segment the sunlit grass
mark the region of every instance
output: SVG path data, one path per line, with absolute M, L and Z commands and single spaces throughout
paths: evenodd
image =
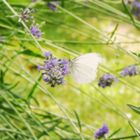
M 121 137 L 135 134 L 129 123 L 133 126 L 134 129 L 139 129 L 139 116 L 129 109 L 127 105 L 128 104 L 139 106 L 140 91 L 139 84 L 139 76 L 131 77 L 127 77 L 123 79 L 119 76 L 120 70 L 129 65 L 139 63 L 139 58 L 127 49 L 130 44 L 123 44 L 124 38 L 129 42 L 130 38 L 132 42 L 136 42 L 139 32 L 138 28 L 140 27 L 139 21 L 131 18 L 127 10 L 121 1 L 115 2 L 93 0 L 88 2 L 78 1 L 66 1 L 64 7 L 58 7 L 58 11 L 53 12 L 49 9 L 44 1 L 40 1 L 31 5 L 29 0 L 21 2 L 14 0 L 7 1 L 3 0 L 0 2 L 1 6 L 0 11 L 4 11 L 0 15 L 0 24 L 1 36 L 5 38 L 1 43 L 0 54 L 1 60 L 0 64 L 2 73 L 1 78 L 3 75 L 6 82 L 1 82 L 1 92 L 2 116 L 1 127 L 5 131 L 6 137 L 2 133 L 1 137 L 7 139 L 27 139 L 28 135 L 32 137 L 28 139 L 56 139 L 93 139 L 94 132 L 104 123 L 108 124 L 110 130 L 110 134 L 120 128 L 122 129 L 113 137 Z M 43 52 L 49 50 L 55 55 L 61 58 L 66 58 L 71 59 L 81 54 L 92 52 L 100 53 L 105 60 L 99 68 L 97 80 L 94 81 L 92 85 L 77 85 L 69 76 L 65 85 L 52 88 L 43 81 L 39 80 L 40 74 L 35 67 L 43 61 Z M 31 7 L 37 11 L 33 14 L 35 19 L 43 33 L 43 39 L 37 39 L 29 33 L 30 26 L 26 23 L 18 23 L 18 17 L 13 16 L 12 9 L 20 15 L 20 9 L 28 6 Z M 120 81 L 105 89 L 97 87 L 99 77 L 106 72 L 110 72 L 116 75 Z M 79 123 L 75 114 L 75 110 L 77 113 L 82 126 L 82 132 L 80 129 Z M 129 27 L 125 33 L 121 33 L 125 27 Z M 16 133 L 17 131 L 23 133 L 19 135 Z M 133 40 L 129 34 L 134 35 Z M 137 49 L 131 49 L 137 53 Z M 31 53 L 24 51 L 29 49 Z M 13 88 L 9 88 L 8 86 L 14 86 Z M 2 107 L 6 104 L 6 108 Z

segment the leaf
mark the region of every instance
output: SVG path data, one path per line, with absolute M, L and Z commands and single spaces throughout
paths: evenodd
M 129 108 L 133 110 L 135 112 L 139 114 L 140 114 L 140 107 L 132 106 L 134 105 L 127 104 Z
M 123 140 L 129 139 L 130 140 L 130 138 L 134 138 L 139 137 L 137 135 L 133 135 L 131 136 L 121 137 L 109 139 L 110 140 L 122 140 L 125 139 Z
M 111 134 L 108 138 L 111 138 L 112 137 L 119 132 L 120 132 L 121 128 L 118 129 Z
M 61 6 L 64 7 L 64 0 L 61 0 Z
M 134 127 L 132 123 L 129 121 L 128 122 L 133 131 L 136 135 L 136 136 L 140 138 L 140 133 L 138 129 Z
M 122 3 L 126 12 L 129 16 L 133 24 L 136 28 L 138 28 L 136 24 L 135 23 L 135 19 L 134 21 L 133 17 L 129 11 L 126 5 L 125 4 L 124 0 L 122 0 Z
M 118 28 L 119 24 L 117 24 L 112 32 L 110 37 L 108 41 L 107 40 L 107 44 L 109 44 L 116 32 Z
M 76 111 L 74 111 L 74 113 L 76 117 L 80 131 L 81 133 L 82 129 L 81 122 L 79 117 Z
M 0 70 L 0 83 L 4 83 L 4 74 L 2 70 Z
M 31 50 L 28 49 L 24 50 L 20 52 L 17 53 L 22 54 L 35 57 L 45 58 L 43 56 L 39 54 L 32 51 L 32 50 Z
M 8 88 L 10 90 L 16 88 L 17 86 L 20 82 L 19 81 L 15 83 L 10 85 Z
M 131 52 L 138 57 L 140 57 L 140 53 L 139 53 Z
M 32 98 L 36 88 L 37 88 L 39 80 L 40 81 L 42 77 L 42 75 L 40 75 L 35 83 L 32 88 L 30 92 L 29 93 L 27 98 L 29 99 Z

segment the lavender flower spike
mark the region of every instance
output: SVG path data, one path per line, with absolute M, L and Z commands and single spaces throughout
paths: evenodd
M 118 80 L 114 75 L 107 73 L 103 75 L 99 80 L 98 86 L 102 87 L 103 88 L 108 87 L 106 86 L 111 86 L 114 81 L 117 82 Z
M 44 54 L 46 58 L 48 58 L 52 55 L 50 51 L 46 52 Z
M 23 10 L 20 17 L 22 19 L 19 19 L 19 21 L 24 20 L 22 21 L 27 22 L 33 19 L 33 18 L 32 14 L 34 10 L 29 8 L 27 8 Z
M 40 66 L 39 64 L 38 69 L 38 70 L 42 71 L 43 79 L 45 82 L 51 85 L 51 87 L 56 87 L 54 86 L 62 84 L 66 81 L 64 81 L 65 76 L 69 74 L 69 61 L 66 59 L 57 59 L 57 58 L 53 56 L 51 52 L 46 52 L 44 53 L 46 60 L 44 61 L 44 65 Z
M 136 17 L 139 21 L 140 19 L 140 1 L 138 0 L 134 0 L 132 3 L 132 12 Z
M 42 33 L 37 26 L 32 26 L 30 29 L 30 33 L 31 31 L 32 35 L 38 37 L 36 38 L 40 38 L 42 34 Z
M 129 66 L 123 69 L 125 70 L 121 71 L 121 73 L 119 73 L 123 76 L 133 76 L 138 74 L 138 69 L 135 65 L 131 65 Z
M 48 2 L 47 6 L 53 11 L 57 11 L 57 5 L 59 5 L 59 1 L 51 1 L 53 2 Z
M 101 127 L 103 128 L 101 128 L 95 133 L 94 137 L 97 139 L 99 139 L 105 136 L 109 131 L 109 129 L 107 125 L 105 124 Z

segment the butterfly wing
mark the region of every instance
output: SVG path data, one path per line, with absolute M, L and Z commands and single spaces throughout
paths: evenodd
M 96 78 L 97 68 L 102 59 L 98 54 L 94 53 L 89 53 L 84 55 L 83 55 L 73 60 L 72 59 L 71 70 L 71 74 L 74 79 L 77 83 L 83 84 L 86 83 L 90 83 L 92 81 Z

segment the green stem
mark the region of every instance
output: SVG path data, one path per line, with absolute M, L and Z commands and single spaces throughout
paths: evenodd
M 75 124 L 71 119 L 68 114 L 65 110 L 63 106 L 59 103 L 51 93 L 52 92 L 50 92 L 46 89 L 45 89 L 42 87 L 44 89 L 43 92 L 44 93 L 50 97 L 55 103 L 58 107 L 68 119 L 71 124 L 80 136 L 82 140 L 84 140 L 84 139 L 81 133 Z M 28 72 L 26 73 L 30 76 Z M 26 78 L 28 79 L 27 76 Z M 37 83 L 39 84 L 38 81 Z M 9 67 L 9 69 L 10 69 L 10 68 Z M 22 68 L 22 70 L 23 70 L 23 69 Z M 24 76 L 24 78 L 25 78 L 25 77 Z M 31 81 L 31 83 L 32 83 L 32 82 Z M 41 86 L 41 85 L 40 84 L 40 86 Z
M 1 133 L 6 132 L 15 133 L 20 135 L 23 136 L 27 137 L 32 138 L 31 136 L 27 135 L 25 135 L 25 134 L 18 131 L 4 128 L 0 128 L 0 132 L 3 132 Z
M 23 122 L 28 129 L 29 131 L 32 135 L 34 139 L 35 140 L 37 140 L 37 138 L 32 130 L 32 129 L 29 125 L 20 114 L 17 110 L 5 96 L 3 93 L 1 95 L 5 100 L 11 107 L 20 118 L 22 122 Z
M 133 136 L 128 136 L 124 137 L 112 138 L 108 140 L 122 140 L 125 139 L 123 140 L 129 139 L 130 140 L 130 139 L 138 137 L 137 135 L 131 135 Z
M 29 29 L 25 23 L 25 22 L 21 20 L 20 23 L 21 21 L 21 23 L 29 34 L 30 34 L 32 38 L 36 44 L 36 45 L 42 52 L 43 53 L 44 52 L 42 47 L 38 42 L 36 39 L 31 33 Z M 18 14 L 10 5 L 6 0 L 2 0 L 9 9 L 10 11 L 11 9 L 11 11 L 16 17 L 20 17 Z

